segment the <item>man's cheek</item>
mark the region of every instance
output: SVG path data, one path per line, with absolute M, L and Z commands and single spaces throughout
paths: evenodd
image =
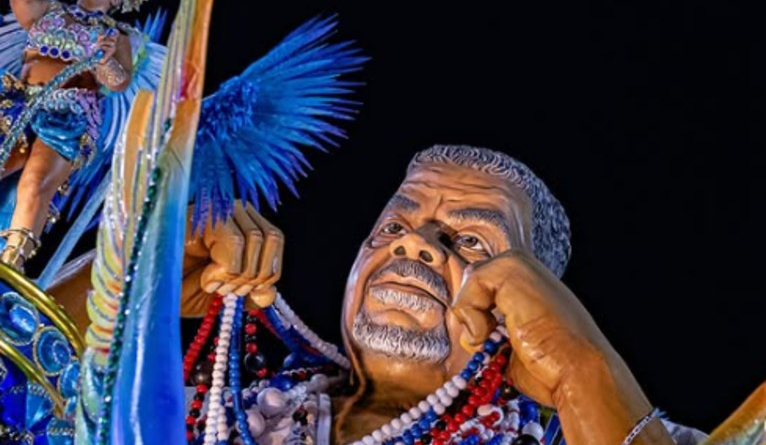
M 361 310 L 365 296 L 366 283 L 369 278 L 384 260 L 378 249 L 371 249 L 363 245 L 359 252 L 350 272 L 346 287 L 345 298 L 345 311 L 346 315 L 345 319 L 346 327 L 350 328 L 357 313 Z

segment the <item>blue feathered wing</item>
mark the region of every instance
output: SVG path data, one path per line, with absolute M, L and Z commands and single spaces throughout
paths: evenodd
M 204 99 L 193 160 L 191 192 L 195 206 L 194 227 L 198 227 L 212 214 L 214 221 L 229 216 L 237 197 L 257 206 L 259 195 L 273 208 L 279 203 L 278 182 L 282 182 L 291 192 L 296 193 L 294 183 L 310 166 L 299 147 L 306 146 L 324 150 L 346 134 L 335 123 L 352 119 L 358 103 L 346 98 L 359 83 L 340 79 L 343 75 L 359 70 L 366 60 L 352 42 L 328 43 L 337 25 L 334 17 L 312 19 L 294 31 L 262 58 L 252 64 L 240 75 L 225 82 L 216 93 Z

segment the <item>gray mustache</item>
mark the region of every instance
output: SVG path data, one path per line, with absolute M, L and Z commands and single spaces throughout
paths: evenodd
M 396 306 L 418 312 L 426 312 L 437 309 L 441 306 L 432 298 L 391 289 L 375 287 L 370 291 L 370 295 L 384 304 Z
M 450 295 L 445 281 L 442 276 L 429 267 L 418 261 L 407 259 L 398 259 L 388 265 L 374 274 L 372 280 L 377 279 L 386 274 L 390 273 L 407 278 L 414 278 L 424 283 L 435 296 L 445 302 L 450 301 Z

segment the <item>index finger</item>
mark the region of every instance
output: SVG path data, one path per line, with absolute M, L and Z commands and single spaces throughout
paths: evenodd
M 249 214 L 239 200 L 235 205 L 233 217 L 246 239 L 246 245 L 244 253 L 244 262 L 242 272 L 245 278 L 251 279 L 255 277 L 257 273 L 257 268 L 260 256 L 263 239 L 263 233 Z
M 452 310 L 458 321 L 467 328 L 467 335 L 462 338 L 469 346 L 477 346 L 487 339 L 497 325 L 497 321 L 491 312 L 495 305 L 495 292 L 485 284 L 481 278 L 481 272 L 469 268 L 464 275 L 464 281 L 453 302 Z
M 227 273 L 234 274 L 239 274 L 242 269 L 242 255 L 245 245 L 245 237 L 241 230 L 230 217 L 224 221 L 218 221 L 214 225 L 210 219 L 203 235 L 206 244 L 210 251 L 210 257 L 213 262 L 222 266 Z
M 258 273 L 256 280 L 261 282 L 261 284 L 272 284 L 281 277 L 282 263 L 282 258 L 284 247 L 284 236 L 280 230 L 255 210 L 252 206 L 248 205 L 246 208 L 247 212 L 263 233 L 263 245 L 258 267 Z

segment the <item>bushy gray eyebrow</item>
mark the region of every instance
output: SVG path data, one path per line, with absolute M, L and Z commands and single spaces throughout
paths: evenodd
M 512 239 L 511 235 L 512 231 L 506 216 L 501 212 L 496 210 L 480 208 L 464 208 L 449 211 L 448 216 L 452 219 L 458 222 L 483 222 L 495 226 L 505 234 L 508 240 Z
M 416 210 L 420 208 L 420 204 L 413 200 L 405 196 L 400 194 L 395 194 L 387 204 L 387 208 L 390 209 L 408 211 L 412 211 Z

